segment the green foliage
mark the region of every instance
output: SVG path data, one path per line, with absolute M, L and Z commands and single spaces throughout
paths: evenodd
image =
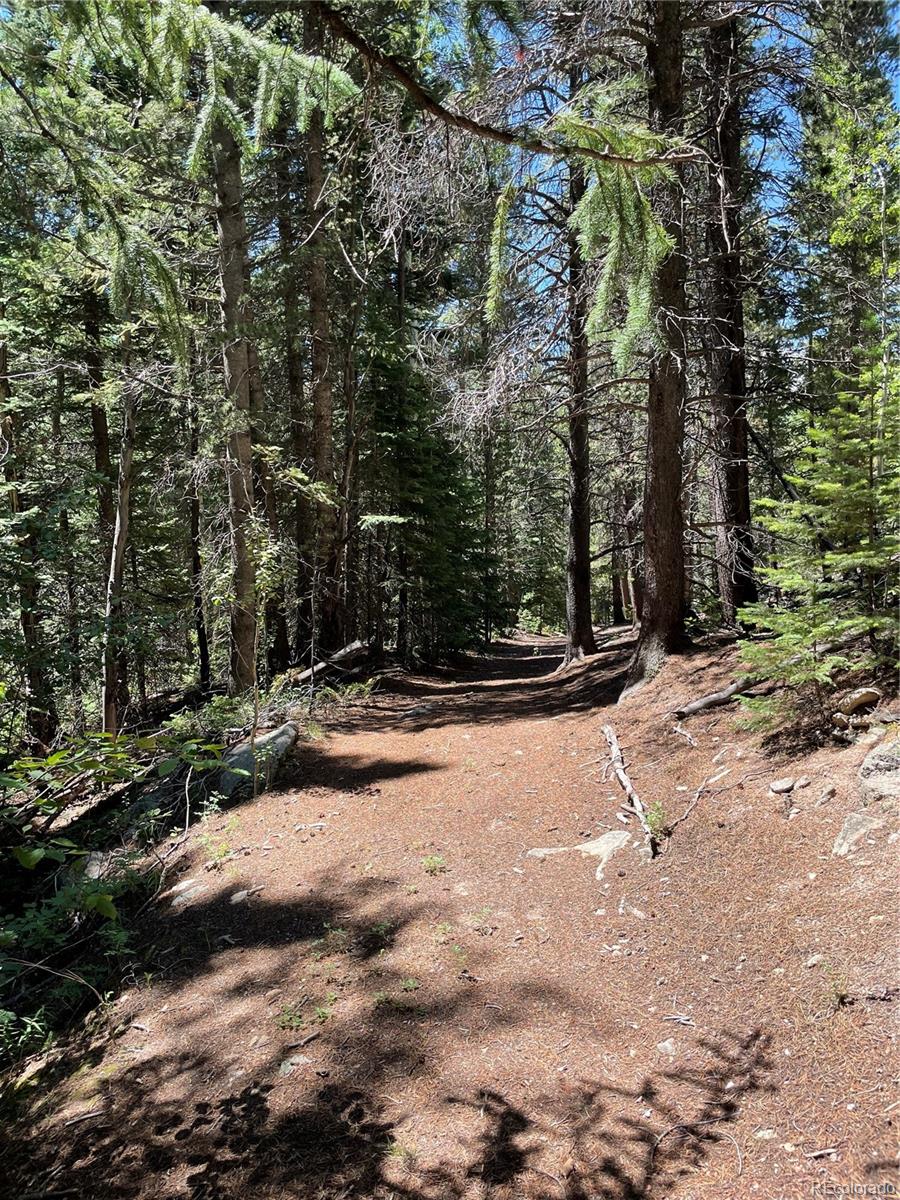
M 601 256 L 603 263 L 587 329 L 593 340 L 607 336 L 617 297 L 624 302 L 625 322 L 612 339 L 613 352 L 619 372 L 624 372 L 641 340 L 654 337 L 653 283 L 657 268 L 671 249 L 671 242 L 654 215 L 646 190 L 656 181 L 673 178 L 671 169 L 659 164 L 635 167 L 584 158 L 582 164 L 590 183 L 571 217 L 584 257 L 589 261 Z M 554 128 L 572 144 L 637 160 L 657 157 L 670 147 L 662 137 L 618 115 L 617 108 L 635 85 L 633 79 L 616 88 L 595 88 L 580 101 L 591 113 L 587 117 L 565 110 L 554 120 Z

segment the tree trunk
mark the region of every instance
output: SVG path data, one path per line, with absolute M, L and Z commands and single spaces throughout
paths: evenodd
M 318 107 L 310 115 L 306 141 L 307 191 L 307 212 L 310 232 L 307 238 L 308 267 L 307 278 L 310 317 L 313 462 L 315 480 L 333 495 L 334 481 L 333 385 L 332 376 L 334 362 L 329 305 L 326 222 L 328 213 L 325 201 L 324 120 Z M 342 618 L 336 573 L 338 556 L 337 513 L 334 502 L 322 502 L 317 505 L 317 525 L 315 543 L 315 567 L 316 605 L 319 620 L 318 643 L 323 651 L 333 650 L 342 644 Z M 312 55 L 321 55 L 323 41 L 321 19 L 315 7 L 307 6 L 304 11 L 305 50 Z
M 64 504 L 59 510 L 59 531 L 61 555 L 65 579 L 68 672 L 74 712 L 74 728 L 78 733 L 83 729 L 84 723 L 82 692 L 80 625 L 73 557 L 71 528 L 68 509 Z M 60 461 L 65 461 L 62 440 L 61 416 L 65 400 L 65 369 L 60 365 L 57 369 L 57 400 L 52 419 L 52 429 L 55 451 Z
M 741 201 L 741 138 L 739 85 L 735 77 L 739 69 L 739 30 L 737 17 L 708 31 L 707 64 L 710 89 L 710 208 L 707 232 L 710 264 L 709 285 L 711 290 L 708 353 L 714 441 L 711 480 L 712 513 L 716 523 L 716 551 L 718 584 L 724 624 L 734 625 L 738 608 L 758 598 L 754 579 L 749 483 L 740 209 Z
M 215 128 L 212 140 L 216 203 L 221 314 L 224 343 L 224 368 L 225 386 L 230 405 L 226 460 L 233 573 L 233 595 L 231 615 L 231 647 L 229 689 L 233 695 L 254 687 L 256 680 L 256 567 L 251 543 L 254 512 L 252 445 L 250 422 L 250 363 L 248 354 L 245 271 L 248 243 L 241 170 L 241 149 L 230 129 L 222 123 Z M 220 16 L 227 16 L 228 4 L 224 2 L 214 5 Z
M 568 525 L 566 576 L 567 643 L 564 662 L 569 663 L 596 653 L 591 606 L 590 507 L 590 452 L 589 448 L 587 305 L 584 289 L 584 270 L 576 234 L 571 230 L 568 235 L 568 319 L 570 370 L 570 387 L 568 403 Z M 586 189 L 582 169 L 572 164 L 570 168 L 569 194 L 570 210 L 574 209 Z
M 40 582 L 38 574 L 39 551 L 38 532 L 34 516 L 28 514 L 33 506 L 28 503 L 28 512 L 22 513 L 16 432 L 12 413 L 8 410 L 11 397 L 8 369 L 8 349 L 6 340 L 0 339 L 0 437 L 6 445 L 4 473 L 14 533 L 20 554 L 19 566 L 16 572 L 18 581 L 20 620 L 24 650 L 23 672 L 25 683 L 25 735 L 36 749 L 48 749 L 56 734 L 59 722 L 47 669 L 48 662 L 40 611 Z M 0 321 L 6 321 L 6 303 L 0 298 Z
M 655 307 L 659 318 L 664 348 L 651 364 L 648 394 L 648 429 L 643 521 L 644 533 L 644 596 L 640 635 L 629 673 L 627 692 L 658 672 L 666 656 L 684 645 L 684 561 L 682 496 L 685 382 L 685 269 L 682 183 L 677 176 L 654 189 L 655 206 L 674 248 L 659 268 L 655 285 Z M 650 98 L 650 127 L 662 133 L 679 135 L 683 122 L 683 17 L 681 0 L 648 0 Z
M 107 583 L 102 652 L 103 678 L 101 705 L 103 717 L 103 731 L 114 735 L 118 732 L 121 713 L 121 667 L 123 622 L 122 615 L 123 580 L 130 519 L 130 499 L 133 471 L 135 436 L 136 402 L 131 383 L 126 377 L 123 394 L 122 437 L 119 465 L 116 512 Z
M 191 590 L 195 632 L 197 641 L 198 671 L 198 681 L 202 693 L 206 694 L 210 690 L 211 679 L 209 645 L 205 617 L 202 576 L 202 562 L 200 524 L 201 511 L 197 471 L 197 461 L 199 453 L 199 430 L 196 401 L 192 398 L 189 404 L 190 486 L 188 494 Z
M 298 253 L 293 213 L 295 208 L 291 174 L 292 148 L 288 144 L 290 134 L 287 120 L 281 122 L 276 137 L 281 144 L 275 159 L 275 175 L 277 183 L 276 218 L 281 276 L 282 325 L 289 422 L 289 451 L 293 467 L 303 469 L 306 465 L 309 436 L 305 411 L 303 389 L 302 337 L 297 283 Z M 311 616 L 312 575 L 309 548 L 314 521 L 309 501 L 298 488 L 293 505 L 293 534 L 295 557 L 296 616 L 294 622 L 293 650 L 296 661 L 300 661 L 312 637 Z
M 92 396 L 90 411 L 95 467 L 97 478 L 98 512 L 101 545 L 107 550 L 111 541 L 115 520 L 115 509 L 113 499 L 114 475 L 111 462 L 108 420 L 105 406 L 94 399 L 103 385 L 103 365 L 101 341 L 101 315 L 99 299 L 93 291 L 88 288 L 83 295 L 84 334 L 86 339 L 85 356 L 89 390 Z

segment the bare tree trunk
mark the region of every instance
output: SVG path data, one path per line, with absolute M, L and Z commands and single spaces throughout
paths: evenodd
M 659 269 L 654 289 L 664 349 L 650 365 L 646 475 L 644 495 L 644 600 L 640 635 L 630 669 L 627 692 L 658 672 L 666 656 L 684 645 L 684 560 L 682 495 L 685 383 L 685 263 L 681 181 L 677 176 L 655 188 L 654 199 L 674 248 Z M 661 133 L 680 134 L 683 122 L 683 16 L 681 0 L 648 0 L 648 63 L 650 78 L 650 126 Z
M 570 370 L 570 387 L 568 403 L 568 534 L 566 576 L 567 643 L 564 662 L 568 663 L 596 653 L 591 606 L 590 505 L 590 452 L 589 448 L 587 302 L 584 292 L 583 265 L 576 235 L 570 230 L 568 237 L 568 311 Z M 573 164 L 570 168 L 569 195 L 570 209 L 574 210 L 585 189 L 583 170 Z
M 142 641 L 139 637 L 136 642 L 134 655 L 136 676 L 138 685 L 139 711 L 142 719 L 146 719 L 148 711 L 148 704 L 146 670 L 146 658 Z M 137 550 L 133 538 L 129 542 L 129 553 L 132 587 L 136 593 L 139 585 L 139 574 L 137 556 Z
M 716 522 L 716 551 L 718 584 L 724 623 L 734 625 L 738 608 L 758 598 L 754 579 L 749 482 L 740 208 L 741 200 L 741 138 L 739 85 L 736 78 L 739 68 L 739 30 L 737 17 L 710 29 L 707 44 L 707 70 L 711 91 L 710 114 L 710 208 L 707 232 L 709 250 L 711 295 L 708 352 L 714 440 L 711 480 L 713 518 Z
M 39 551 L 38 534 L 34 517 L 22 512 L 16 436 L 12 413 L 8 410 L 11 397 L 8 369 L 8 347 L 5 339 L 0 340 L 0 455 L 5 456 L 4 474 L 15 536 L 19 545 L 20 561 L 17 569 L 20 618 L 24 650 L 25 706 L 25 730 L 27 737 L 36 748 L 45 749 L 51 744 L 57 732 L 59 723 L 52 690 L 46 668 L 48 664 L 40 610 L 40 583 L 38 573 Z M 0 322 L 6 318 L 5 302 L 0 298 Z
M 135 437 L 136 401 L 131 381 L 126 378 L 123 392 L 122 437 L 119 465 L 116 512 L 107 583 L 102 652 L 103 676 L 101 703 L 103 719 L 103 731 L 115 735 L 118 731 L 121 714 L 120 673 L 122 650 L 122 606 L 125 557 L 128 540 Z
M 310 231 L 307 238 L 309 310 L 310 314 L 313 462 L 316 481 L 332 492 L 334 487 L 333 381 L 334 353 L 332 341 L 326 254 L 327 238 L 325 223 L 328 215 L 325 201 L 324 118 L 317 108 L 310 116 L 306 139 L 307 209 Z M 334 503 L 318 503 L 315 546 L 316 606 L 319 616 L 318 642 L 323 650 L 332 650 L 342 644 L 342 617 L 336 576 L 338 556 L 337 513 Z M 320 14 L 313 6 L 304 8 L 305 49 L 312 55 L 321 55 L 323 37 Z
M 248 238 L 245 216 L 241 166 L 241 148 L 226 125 L 218 124 L 212 138 L 215 186 L 221 314 L 224 343 L 224 377 L 230 407 L 226 460 L 234 590 L 231 615 L 231 652 L 229 690 L 236 694 L 254 687 L 256 679 L 256 567 L 252 547 L 254 510 L 252 448 L 250 416 L 250 365 L 248 352 L 245 272 Z M 229 5 L 224 1 L 214 6 L 221 16 L 227 16 Z

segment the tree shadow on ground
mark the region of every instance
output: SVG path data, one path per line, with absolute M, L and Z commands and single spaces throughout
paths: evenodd
M 621 1088 L 587 1079 L 539 1094 L 509 1085 L 480 1065 L 465 1075 L 462 1089 L 441 1084 L 444 1072 L 458 1068 L 453 1030 L 465 1025 L 495 1057 L 507 1032 L 535 1025 L 548 1010 L 576 1015 L 582 1003 L 550 980 L 525 978 L 511 984 L 504 1006 L 488 1005 L 478 977 L 490 971 L 491 948 L 470 960 L 476 972 L 446 970 L 410 997 L 403 991 L 404 957 L 390 952 L 403 939 L 416 941 L 420 904 L 383 879 L 350 880 L 334 870 L 296 902 L 263 901 L 236 911 L 224 893 L 158 920 L 146 933 L 181 950 L 158 987 L 172 1013 L 133 1059 L 126 1041 L 105 1043 L 115 1069 L 84 1118 L 47 1106 L 43 1125 L 33 1112 L 10 1124 L 0 1197 L 81 1197 L 88 1200 L 390 1200 L 635 1200 L 659 1195 L 683 1174 L 699 1169 L 714 1146 L 732 1140 L 727 1128 L 748 1096 L 768 1086 L 767 1037 L 761 1032 L 720 1032 L 688 1050 L 689 1067 L 674 1066 Z M 302 965 L 329 960 L 324 979 L 348 978 L 345 1014 L 290 1034 L 274 1035 L 270 992 L 307 977 Z M 59 1108 L 65 1081 L 78 1076 L 86 1064 L 104 1070 L 95 1043 L 75 1042 L 58 1058 L 43 1086 Z M 403 1141 L 411 1105 L 428 1113 L 428 1126 L 440 1135 L 420 1161 Z M 293 1045 L 304 1051 L 285 1079 L 282 1068 Z M 117 1038 L 134 1027 L 126 1008 Z M 254 1050 L 253 1029 L 268 1033 Z
M 394 677 L 383 680 L 370 701 L 332 716 L 328 727 L 344 732 L 366 730 L 420 733 L 424 729 L 487 722 L 493 725 L 528 718 L 551 718 L 563 713 L 585 712 L 616 702 L 625 684 L 634 638 L 629 630 L 613 629 L 598 638 L 598 654 L 564 671 L 558 672 L 565 643 L 554 644 L 554 653 L 547 655 L 545 645 L 526 641 L 497 643 L 487 657 L 467 660 L 447 677 Z

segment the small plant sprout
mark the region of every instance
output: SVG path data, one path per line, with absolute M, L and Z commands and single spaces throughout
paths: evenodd
M 442 855 L 428 855 L 422 859 L 422 866 L 426 873 L 432 876 L 436 876 L 447 871 L 446 861 Z

